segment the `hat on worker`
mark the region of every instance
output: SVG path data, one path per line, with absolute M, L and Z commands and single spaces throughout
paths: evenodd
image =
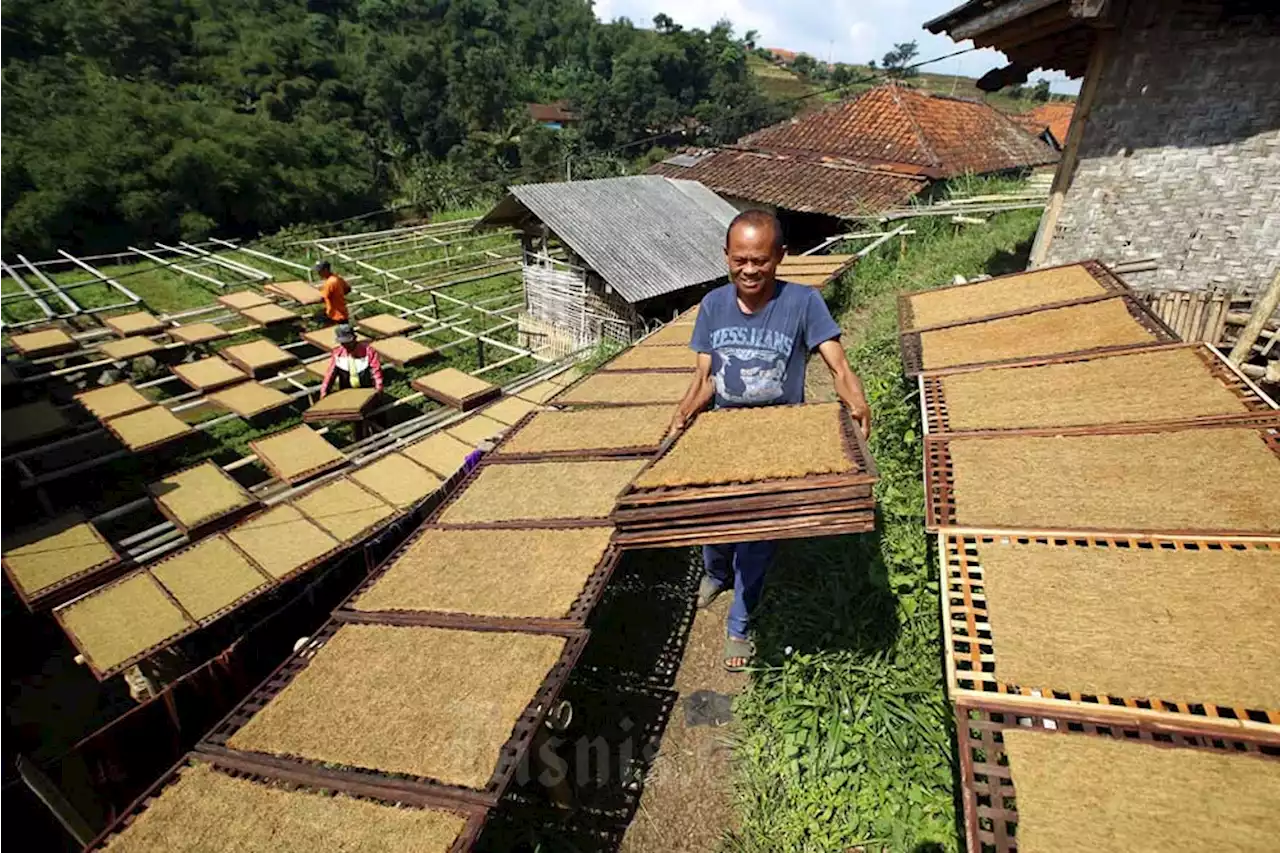
M 321 260 L 314 265 L 313 270 L 315 273 L 320 274 L 331 271 L 331 265 L 329 261 L 325 260 Z
M 351 325 L 347 323 L 341 323 L 336 326 L 335 333 L 335 340 L 340 344 L 353 343 L 356 339 L 356 335 Z

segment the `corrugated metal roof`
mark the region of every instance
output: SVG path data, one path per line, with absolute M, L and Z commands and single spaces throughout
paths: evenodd
M 726 227 L 738 211 L 705 187 L 693 181 L 679 181 L 655 175 L 511 186 L 508 195 L 479 222 L 481 226 L 511 225 L 531 215 L 543 223 L 627 301 L 633 303 L 719 279 L 726 274 L 723 250 Z

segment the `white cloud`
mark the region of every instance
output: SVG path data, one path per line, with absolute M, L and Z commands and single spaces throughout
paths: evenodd
M 944 35 L 935 35 L 924 30 L 923 23 L 957 6 L 959 0 L 793 0 L 785 4 L 772 0 L 597 0 L 594 11 L 603 20 L 626 16 L 639 26 L 650 26 L 653 16 L 664 12 L 683 26 L 708 28 L 721 18 L 731 20 L 738 34 L 754 29 L 760 33 L 760 46 L 777 47 L 808 53 L 818 59 L 854 63 L 878 60 L 898 42 L 917 41 L 920 59 L 929 59 L 972 46 L 968 43 L 956 44 Z M 982 49 L 926 66 L 930 72 L 976 77 L 1008 61 L 998 51 Z M 1068 80 L 1060 71 L 1034 72 L 1031 79 L 1048 78 L 1054 91 L 1075 93 L 1079 88 L 1079 81 Z

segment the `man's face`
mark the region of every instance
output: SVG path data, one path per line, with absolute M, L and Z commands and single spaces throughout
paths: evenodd
M 725 252 L 731 279 L 740 295 L 752 296 L 770 286 L 775 279 L 777 267 L 783 256 L 783 249 L 775 247 L 775 237 L 771 228 L 745 224 L 734 228 L 729 234 Z
M 358 345 L 358 341 L 350 341 L 348 342 L 343 342 L 342 345 L 345 350 L 349 353 L 354 354 L 356 350 Z

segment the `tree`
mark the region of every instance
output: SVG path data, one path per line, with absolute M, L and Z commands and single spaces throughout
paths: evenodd
M 753 29 L 747 31 L 743 37 L 743 43 L 748 51 L 755 51 L 759 37 L 759 32 Z
M 1034 100 L 1040 102 L 1048 102 L 1051 96 L 1050 83 L 1047 79 L 1042 78 L 1037 80 L 1030 93 L 1030 97 Z
M 918 55 L 918 46 L 915 40 L 902 43 L 896 43 L 893 48 L 884 55 L 881 61 L 882 67 L 889 76 L 895 78 L 902 78 L 916 76 L 918 70 L 908 67 L 913 59 Z
M 818 65 L 815 59 L 806 53 L 803 52 L 798 54 L 792 62 L 790 66 L 793 71 L 802 76 L 808 77 L 813 75 Z

